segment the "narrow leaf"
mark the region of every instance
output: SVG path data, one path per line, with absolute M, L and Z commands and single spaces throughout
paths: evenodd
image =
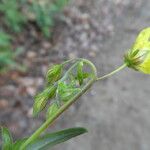
M 12 148 L 13 141 L 10 133 L 8 129 L 4 127 L 1 127 L 2 137 L 2 146 L 3 150 L 11 150 Z
M 26 150 L 47 150 L 52 147 L 58 144 L 66 141 L 74 137 L 78 136 L 87 132 L 88 131 L 84 128 L 79 128 L 79 127 L 77 128 L 72 128 L 60 131 L 53 133 L 47 134 L 41 137 L 30 144 L 26 147 Z

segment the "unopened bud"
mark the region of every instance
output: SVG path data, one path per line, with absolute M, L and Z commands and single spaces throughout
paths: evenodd
M 57 87 L 55 86 L 51 86 L 47 88 L 42 92 L 36 95 L 35 98 L 33 109 L 33 115 L 35 116 L 46 107 L 46 105 L 49 99 L 53 98 L 54 94 L 55 95 Z
M 48 118 L 53 116 L 58 110 L 59 108 L 57 104 L 58 103 L 54 103 L 48 108 L 46 116 L 47 120 Z
M 61 78 L 62 74 L 62 71 L 63 67 L 60 63 L 60 65 L 55 65 L 51 68 L 49 69 L 46 76 L 47 82 L 51 84 L 57 81 Z

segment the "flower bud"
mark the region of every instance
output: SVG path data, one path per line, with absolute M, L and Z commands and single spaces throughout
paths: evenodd
M 53 116 L 58 110 L 59 108 L 57 104 L 55 103 L 54 103 L 48 108 L 46 116 L 47 120 L 48 118 Z
M 33 115 L 35 116 L 46 107 L 46 105 L 49 99 L 53 98 L 55 95 L 57 87 L 55 86 L 51 86 L 47 88 L 42 92 L 36 95 L 35 98 L 33 109 Z
M 125 54 L 124 59 L 125 62 L 127 66 L 136 70 L 142 72 L 146 74 L 150 74 L 150 27 L 147 28 L 141 31 L 136 39 L 135 43 L 133 45 L 129 51 Z
M 51 84 L 57 81 L 61 78 L 62 74 L 63 65 L 59 64 L 61 65 L 55 65 L 51 68 L 49 69 L 46 76 L 47 82 Z

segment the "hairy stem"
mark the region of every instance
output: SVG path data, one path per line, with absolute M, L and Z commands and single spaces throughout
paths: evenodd
M 109 77 L 110 76 L 111 76 L 116 73 L 120 71 L 126 67 L 127 65 L 128 64 L 124 64 L 115 70 L 111 72 L 110 73 L 103 76 L 102 77 L 98 77 L 96 81 L 104 79 Z

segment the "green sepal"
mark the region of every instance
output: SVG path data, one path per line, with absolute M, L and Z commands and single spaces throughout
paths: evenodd
M 83 83 L 84 78 L 83 75 L 83 62 L 82 61 L 80 62 L 79 63 L 77 67 L 77 78 L 79 82 L 80 85 L 84 84 Z
M 71 82 L 73 83 L 68 84 L 64 82 L 59 82 L 58 84 L 57 93 L 58 95 L 57 96 L 61 101 L 65 102 L 69 100 L 70 98 L 76 94 L 81 91 L 81 89 L 76 87 L 74 84 L 74 81 Z

